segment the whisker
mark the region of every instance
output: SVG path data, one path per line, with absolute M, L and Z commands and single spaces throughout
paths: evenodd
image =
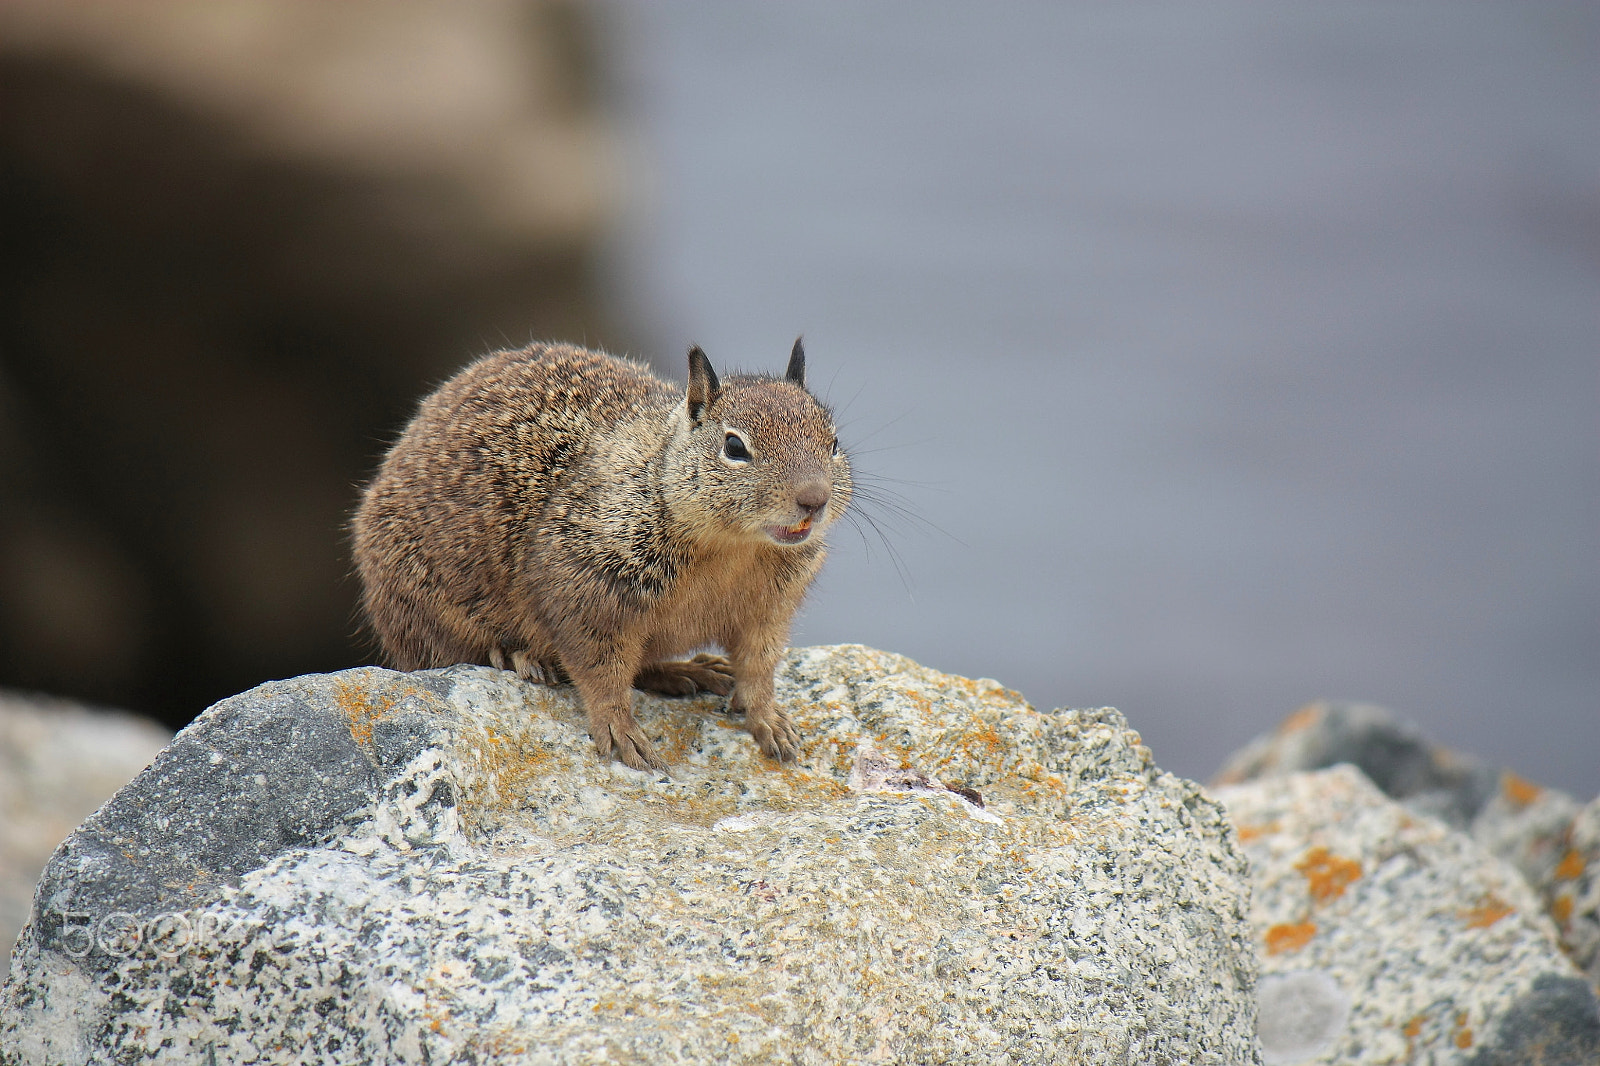
M 858 485 L 855 491 L 855 498 L 863 502 L 868 509 L 877 509 L 897 519 L 906 526 L 925 532 L 936 533 L 966 547 L 963 541 L 920 513 L 913 503 L 902 495 L 893 491 Z
M 849 453 L 852 457 L 865 455 L 869 455 L 915 447 L 919 447 L 931 443 L 935 438 L 930 437 L 915 441 L 885 445 L 870 449 L 862 449 L 858 447 L 849 448 Z
M 824 406 L 834 413 L 836 422 L 847 413 L 866 388 L 867 383 L 863 382 L 852 396 L 842 406 L 835 409 L 832 405 L 830 400 L 824 399 Z M 831 392 L 833 382 L 831 380 L 829 386 L 824 395 Z M 834 378 L 838 376 L 836 370 Z
M 861 525 L 863 521 L 869 526 L 882 545 L 908 596 L 914 603 L 915 595 L 910 579 L 909 571 L 902 556 L 874 518 L 865 512 L 852 510 L 846 512 L 845 516 L 861 538 L 866 554 L 870 561 L 873 547 Z

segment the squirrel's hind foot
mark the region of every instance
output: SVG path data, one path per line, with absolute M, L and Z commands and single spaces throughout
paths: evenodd
M 689 696 L 701 691 L 723 696 L 729 696 L 734 690 L 733 669 L 728 659 L 722 656 L 702 653 L 687 661 L 669 661 L 650 664 L 640 669 L 633 681 L 634 688 L 670 696 Z
M 571 680 L 557 659 L 537 659 L 526 650 L 515 651 L 511 656 L 511 667 L 524 680 L 552 686 L 570 684 Z M 502 662 L 493 664 L 504 668 L 502 655 Z

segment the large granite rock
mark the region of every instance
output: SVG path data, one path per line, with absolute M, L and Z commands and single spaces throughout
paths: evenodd
M 795 650 L 780 668 L 779 692 L 807 739 L 797 766 L 768 762 L 715 699 L 638 699 L 639 717 L 673 767 L 670 776 L 642 774 L 596 758 L 571 691 L 529 686 L 502 672 L 471 667 L 404 675 L 370 668 L 269 684 L 214 706 L 62 846 L 47 870 L 0 1003 L 0 1056 L 6 1063 L 359 1061 L 453 1063 L 707 1062 L 1254 1063 L 1254 972 L 1245 867 L 1220 807 L 1191 783 L 1161 772 L 1115 710 L 1039 713 L 999 684 L 940 675 L 900 657 L 848 646 Z
M 54 849 L 86 818 L 145 767 L 172 737 L 170 732 L 144 719 L 116 712 L 90 709 L 67 701 L 0 691 L 0 981 L 7 973 L 11 949 L 30 912 L 36 883 Z
M 1515 867 L 1535 890 L 1560 931 L 1563 946 L 1600 989 L 1600 889 L 1595 889 L 1593 871 L 1600 867 L 1600 813 L 1591 812 L 1583 829 L 1578 822 L 1580 804 L 1564 792 L 1540 786 L 1513 772 L 1430 742 L 1416 727 L 1378 705 L 1316 701 L 1289 715 L 1274 733 L 1256 738 L 1229 759 L 1213 783 L 1224 785 L 1277 778 L 1345 763 L 1358 767 L 1383 792 L 1415 812 L 1433 817 L 1469 834 L 1481 847 Z
M 1346 763 L 1327 770 L 1275 776 L 1215 791 L 1233 818 L 1252 865 L 1254 891 L 1252 921 L 1261 957 L 1259 1033 L 1265 1063 L 1593 1066 L 1600 1058 L 1600 1008 L 1590 987 L 1562 951 L 1539 899 L 1514 867 L 1492 856 L 1465 834 L 1386 797 L 1360 770 Z

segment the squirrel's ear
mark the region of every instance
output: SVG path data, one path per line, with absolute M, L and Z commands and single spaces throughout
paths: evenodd
M 792 350 L 785 375 L 786 379 L 804 388 L 805 384 L 805 354 L 803 346 L 803 337 L 797 337 Z
M 720 390 L 720 384 L 716 374 L 707 357 L 700 347 L 694 345 L 688 352 L 689 374 L 687 393 L 688 414 L 693 422 L 699 423 L 705 410 L 717 397 Z

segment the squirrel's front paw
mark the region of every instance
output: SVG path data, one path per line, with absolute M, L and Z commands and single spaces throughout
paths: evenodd
M 781 711 L 775 710 L 766 715 L 758 717 L 752 714 L 748 723 L 748 728 L 761 750 L 769 756 L 784 762 L 794 761 L 799 754 L 800 737 L 789 717 Z
M 656 752 L 653 745 L 630 714 L 626 721 L 591 723 L 591 734 L 602 759 L 614 753 L 625 765 L 640 770 L 665 770 L 666 766 Z

